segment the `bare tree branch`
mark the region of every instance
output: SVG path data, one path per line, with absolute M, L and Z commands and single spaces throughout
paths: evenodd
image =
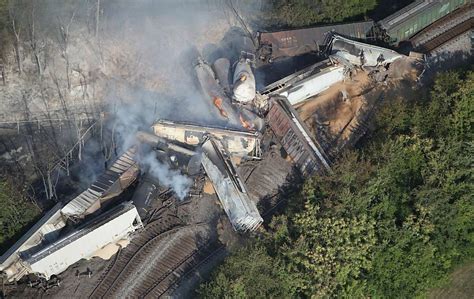
M 66 68 L 66 72 L 67 86 L 69 91 L 71 89 L 70 70 L 70 61 L 68 52 L 69 40 L 70 37 L 69 33 L 69 29 L 74 19 L 76 13 L 76 9 L 72 14 L 70 19 L 68 23 L 64 26 L 63 25 L 60 18 L 57 19 L 59 19 L 59 23 L 60 39 L 59 43 L 61 50 L 61 57 L 65 60 Z
M 14 11 L 12 6 L 10 6 L 9 9 L 9 16 L 11 23 L 11 24 L 15 39 L 14 40 L 14 48 L 15 56 L 19 73 L 21 75 L 23 70 L 22 67 L 22 63 L 20 51 L 20 37 L 21 29 L 19 28 L 15 19 Z
M 36 27 L 36 17 L 35 12 L 36 14 L 36 1 L 33 1 L 31 7 L 29 22 L 28 26 L 29 32 L 29 41 L 35 60 L 35 62 L 37 66 L 38 75 L 41 76 L 43 71 L 43 70 L 40 57 L 41 48 L 38 42 L 38 39 Z

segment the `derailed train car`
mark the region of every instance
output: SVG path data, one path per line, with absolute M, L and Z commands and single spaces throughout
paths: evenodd
M 328 59 L 312 65 L 300 71 L 279 80 L 265 87 L 260 93 L 262 95 L 279 95 L 284 96 L 287 98 L 291 105 L 297 105 L 315 95 L 320 93 L 338 82 L 343 81 L 346 76 L 347 71 L 343 65 L 335 65 Z
M 222 206 L 228 217 L 234 229 L 241 232 L 251 231 L 255 231 L 263 222 L 255 203 L 251 199 L 248 194 L 245 184 L 241 180 L 231 160 L 230 155 L 220 141 L 216 139 L 210 138 L 202 145 L 203 154 L 201 162 L 207 175 L 211 181 L 215 189 Z
M 257 32 L 257 38 L 259 45 L 259 59 L 270 62 L 275 59 L 282 57 L 289 57 L 296 56 L 311 52 L 319 52 L 323 50 L 328 43 L 328 35 L 334 33 L 352 39 L 363 41 L 379 39 L 377 40 L 383 40 L 393 46 L 397 46 L 401 42 L 409 39 L 416 34 L 433 23 L 454 11 L 466 5 L 468 5 L 473 1 L 467 0 L 417 0 L 389 16 L 377 22 L 371 21 L 322 26 L 317 26 L 309 28 L 279 31 L 273 32 Z
M 365 40 L 373 37 L 374 21 L 360 22 L 320 26 L 308 28 L 289 30 L 274 32 L 257 32 L 257 38 L 259 45 L 259 56 L 261 60 L 267 61 L 271 61 L 277 58 L 284 57 L 289 57 L 296 56 L 310 52 L 318 52 L 322 50 L 327 43 L 327 37 L 329 33 L 334 32 L 354 39 Z
M 402 55 L 392 50 L 351 40 L 335 34 L 331 37 L 331 41 L 328 47 L 328 52 L 331 58 L 345 65 L 364 67 L 375 67 L 389 64 L 398 59 L 403 57 Z
M 297 113 L 285 97 L 275 96 L 270 99 L 270 105 L 269 110 L 266 116 L 266 120 L 269 126 L 289 156 L 299 169 L 303 175 L 310 175 L 316 173 L 330 172 L 331 170 L 329 157 L 318 143 L 310 137 L 310 133 L 303 122 L 299 117 Z
M 117 158 L 115 162 L 102 174 L 97 179 L 90 187 L 64 206 L 62 213 L 68 217 L 81 218 L 96 211 L 102 206 L 107 204 L 111 198 L 113 198 L 122 192 L 136 180 L 139 174 L 139 168 L 138 163 L 134 160 L 137 150 L 134 146 L 127 150 L 127 151 Z
M 132 203 L 123 203 L 85 223 L 59 239 L 29 256 L 22 256 L 24 266 L 27 267 L 30 273 L 35 273 L 47 279 L 64 271 L 70 266 L 84 258 L 87 259 L 99 254 L 99 251 L 109 244 L 114 244 L 123 239 L 130 239 L 132 233 L 143 226 L 136 208 Z
M 18 280 L 28 273 L 38 273 L 46 277 L 50 275 L 59 273 L 73 263 L 72 261 L 58 265 L 57 260 L 48 258 L 48 262 L 41 258 L 29 259 L 45 248 L 62 240 L 62 236 L 71 218 L 76 223 L 82 223 L 85 217 L 89 217 L 97 211 L 112 202 L 115 197 L 121 193 L 136 180 L 140 170 L 135 160 L 136 148 L 132 147 L 118 158 L 90 187 L 65 205 L 59 203 L 49 211 L 8 250 L 0 258 L 0 274 L 5 274 L 8 281 Z M 93 253 L 84 247 L 80 252 L 82 257 Z M 105 242 L 106 238 L 98 242 L 103 245 L 108 244 L 100 242 Z M 116 232 L 117 236 L 125 231 Z M 87 245 L 93 244 L 86 240 Z M 50 254 L 49 250 L 45 256 Z M 132 210 L 132 207 L 126 209 Z M 125 234 L 120 236 L 124 238 Z
M 99 255 L 99 250 L 110 244 L 116 243 L 123 239 L 129 239 L 134 231 L 142 227 L 141 220 L 134 205 L 130 203 L 123 203 L 83 223 L 77 228 L 70 226 L 66 229 L 66 216 L 61 213 L 61 204 L 57 204 L 53 209 L 48 212 L 0 258 L 0 273 L 7 282 L 19 281 L 23 276 L 33 273 L 48 279 L 53 275 L 59 274 L 81 259 Z
M 260 141 L 258 132 L 246 131 L 242 131 L 231 129 L 221 128 L 209 126 L 204 126 L 187 122 L 180 122 L 168 120 L 159 120 L 152 126 L 155 135 L 166 139 L 193 146 L 196 146 L 203 143 L 206 139 L 208 135 L 211 135 L 221 140 L 221 141 L 232 155 L 241 157 L 246 156 L 259 156 L 259 151 Z

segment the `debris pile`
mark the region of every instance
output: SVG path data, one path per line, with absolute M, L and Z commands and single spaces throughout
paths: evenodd
M 263 222 L 256 202 L 260 199 L 248 192 L 247 182 L 240 175 L 238 167 L 251 162 L 257 165 L 269 152 L 276 154 L 275 146 L 280 145 L 284 155 L 303 176 L 331 172 L 331 164 L 342 146 L 365 132 L 367 121 L 377 101 L 368 100 L 367 94 L 373 92 L 378 100 L 382 94 L 376 87 L 398 77 L 392 66 L 412 59 L 391 50 L 359 42 L 334 34 L 324 43 L 327 43 L 326 59 L 273 83 L 258 91 L 255 71 L 255 54 L 242 51 L 236 62 L 220 56 L 209 64 L 201 57 L 197 57 L 194 66 L 196 80 L 216 120 L 212 125 L 164 119 L 157 119 L 148 132 L 137 132 L 135 144 L 118 158 L 115 163 L 86 190 L 64 206 L 59 205 L 46 215 L 0 259 L 0 269 L 11 282 L 31 272 L 47 279 L 61 272 L 81 258 L 89 258 L 102 248 L 120 248 L 110 244 L 127 244 L 133 233 L 143 227 L 141 218 L 149 217 L 147 210 L 148 200 L 134 198 L 134 203 L 121 203 L 119 195 L 136 181 L 141 172 L 164 171 L 194 180 L 193 188 L 204 188 L 207 193 L 213 193 L 209 184 L 197 181 L 207 177 L 233 229 L 240 233 L 256 231 Z M 158 175 L 158 181 L 172 193 L 173 185 Z M 188 200 L 193 197 L 188 188 L 181 188 L 183 193 L 181 200 Z M 274 174 L 278 181 L 284 180 L 285 176 Z M 144 163 L 145 157 L 158 163 Z M 252 175 L 251 170 L 246 173 L 246 179 Z M 278 190 L 275 185 L 268 190 Z

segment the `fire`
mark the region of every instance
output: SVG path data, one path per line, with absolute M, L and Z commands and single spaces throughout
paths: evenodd
M 249 130 L 252 130 L 254 127 L 251 123 L 247 121 L 243 118 L 242 114 L 240 114 L 239 117 L 241 123 L 243 127 Z
M 215 106 L 219 109 L 220 113 L 223 117 L 228 118 L 228 114 L 227 113 L 223 108 L 222 103 L 222 99 L 219 97 L 214 97 L 214 101 L 213 102 Z

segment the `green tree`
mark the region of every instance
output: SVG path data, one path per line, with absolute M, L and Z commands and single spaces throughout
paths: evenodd
M 364 287 L 361 281 L 363 274 L 371 269 L 371 262 L 375 240 L 374 222 L 363 216 L 359 218 L 345 218 L 327 217 L 321 214 L 317 205 L 307 204 L 304 211 L 295 217 L 294 228 L 297 232 L 294 240 L 283 253 L 291 270 L 301 274 L 301 279 L 305 282 L 300 291 L 300 295 L 323 297 L 331 297 L 341 295 L 351 295 L 359 297 L 364 297 Z
M 474 132 L 474 121 L 473 117 L 474 113 L 474 71 L 467 74 L 467 78 L 464 83 L 460 86 L 458 91 L 459 99 L 454 103 L 453 114 L 451 120 L 453 124 L 455 131 L 456 136 L 455 137 L 459 140 L 463 140 L 472 141 Z
M 319 0 L 315 1 L 307 0 L 278 0 L 272 2 L 270 9 L 264 11 L 260 17 L 266 20 L 267 26 L 273 26 L 277 25 L 285 27 L 296 27 L 307 26 L 320 23 L 340 22 L 355 19 L 363 19 L 367 12 L 375 8 L 377 0 Z
M 258 246 L 249 246 L 239 250 L 228 258 L 224 264 L 219 267 L 211 282 L 202 285 L 198 292 L 202 298 L 267 298 L 271 297 L 286 298 L 290 297 L 290 293 L 292 281 L 280 262 L 268 255 L 265 248 Z
M 290 291 L 286 293 L 260 285 L 265 290 L 264 297 L 370 297 L 409 298 L 424 295 L 429 288 L 439 285 L 456 266 L 474 258 L 474 143 L 473 139 L 474 73 L 449 72 L 441 75 L 436 79 L 428 97 L 415 102 L 400 100 L 386 103 L 377 117 L 375 138 L 360 149 L 345 153 L 334 166 L 331 174 L 311 178 L 306 181 L 300 193 L 289 198 L 289 205 L 284 215 L 274 217 L 262 239 L 255 241 L 264 254 L 263 261 L 276 263 L 279 275 L 263 270 L 257 279 L 266 282 L 275 278 Z M 232 289 L 232 296 L 254 296 L 257 292 L 249 293 L 246 289 L 251 279 L 247 275 L 258 276 L 252 269 L 251 248 L 244 254 L 238 254 L 238 267 L 230 267 L 226 262 L 216 275 L 220 277 L 220 293 L 206 293 L 214 295 L 226 294 L 226 290 Z M 236 282 L 247 281 L 243 286 Z M 222 279 L 231 276 L 231 281 Z
M 0 181 L 0 225 L 1 229 L 0 238 L 0 251 L 2 251 L 9 246 L 8 242 L 17 234 L 21 232 L 40 214 L 39 208 L 26 199 L 19 191 L 14 188 L 10 182 L 4 181 Z

